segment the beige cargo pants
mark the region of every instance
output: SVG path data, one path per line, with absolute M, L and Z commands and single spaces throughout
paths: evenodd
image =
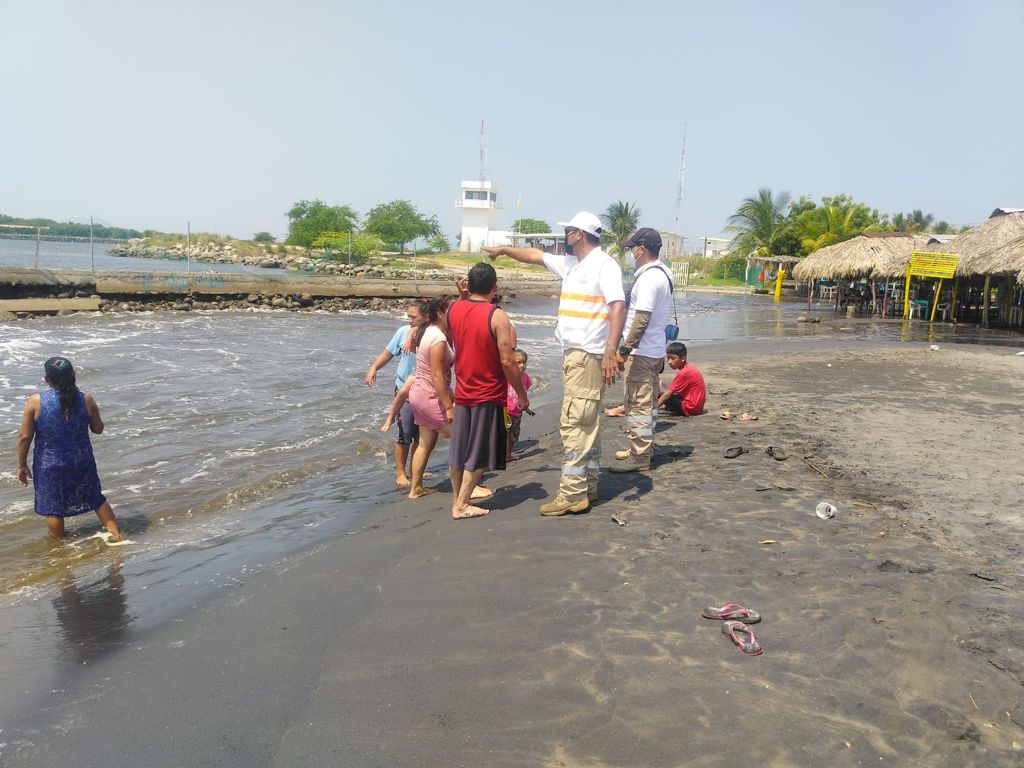
M 604 388 L 602 369 L 602 356 L 578 350 L 567 350 L 563 357 L 563 401 L 560 419 L 560 432 L 564 451 L 558 495 L 573 503 L 597 494 L 600 449 L 600 411 Z
M 653 454 L 654 434 L 657 416 L 655 401 L 658 390 L 658 378 L 664 363 L 664 358 L 656 358 L 644 357 L 633 354 L 627 360 L 625 366 L 625 399 L 624 403 L 626 434 L 632 456 L 650 459 Z

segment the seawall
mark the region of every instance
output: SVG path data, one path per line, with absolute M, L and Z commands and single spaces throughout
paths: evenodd
M 16 299 L 57 295 L 64 293 L 138 298 L 197 295 L 216 296 L 296 296 L 354 298 L 414 298 L 455 292 L 455 274 L 448 279 L 420 278 L 413 273 L 402 279 L 362 278 L 336 275 L 223 273 L 205 272 L 96 271 L 65 269 L 39 269 L 4 267 L 0 270 L 0 298 Z M 501 277 L 500 290 L 505 295 L 523 295 L 544 296 L 559 292 L 557 279 L 525 278 L 506 275 Z

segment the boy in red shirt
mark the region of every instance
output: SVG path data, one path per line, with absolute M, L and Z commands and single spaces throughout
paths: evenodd
M 663 407 L 671 413 L 684 416 L 700 415 L 703 411 L 706 398 L 706 388 L 703 376 L 695 366 L 687 363 L 687 348 L 682 342 L 674 341 L 667 346 L 667 363 L 671 369 L 678 371 L 668 389 L 658 398 L 658 408 Z

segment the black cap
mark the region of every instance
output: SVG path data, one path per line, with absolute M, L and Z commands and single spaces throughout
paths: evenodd
M 637 245 L 640 245 L 655 253 L 659 252 L 662 245 L 661 235 L 655 230 L 647 227 L 637 229 L 632 235 L 622 242 L 623 248 L 631 248 Z

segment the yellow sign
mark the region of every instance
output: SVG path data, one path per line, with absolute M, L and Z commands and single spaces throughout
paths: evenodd
M 958 260 L 958 256 L 954 254 L 923 252 L 912 252 L 911 261 L 908 271 L 909 276 L 946 279 L 954 277 Z

